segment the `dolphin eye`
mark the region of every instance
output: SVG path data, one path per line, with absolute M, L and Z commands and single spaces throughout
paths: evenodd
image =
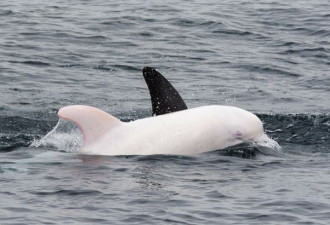
M 235 132 L 235 137 L 238 139 L 242 139 L 243 137 L 243 135 L 241 131 L 237 130 Z

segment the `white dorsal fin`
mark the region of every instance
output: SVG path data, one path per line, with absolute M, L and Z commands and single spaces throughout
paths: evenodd
M 87 146 L 92 143 L 100 137 L 106 132 L 115 127 L 119 125 L 121 122 L 120 120 L 105 112 L 99 109 L 90 106 L 80 105 L 73 105 L 71 106 L 67 106 L 60 109 L 57 114 L 61 118 L 73 121 L 75 123 L 78 125 L 82 132 L 84 137 L 84 146 Z

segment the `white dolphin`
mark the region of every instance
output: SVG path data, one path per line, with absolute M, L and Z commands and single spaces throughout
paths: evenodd
M 84 139 L 84 144 L 81 150 L 86 154 L 109 155 L 142 155 L 161 154 L 190 155 L 227 148 L 244 142 L 248 142 L 264 134 L 263 125 L 259 118 L 252 113 L 236 107 L 215 105 L 199 107 L 163 115 L 141 119 L 130 122 L 122 122 L 118 119 L 103 111 L 93 107 L 81 105 L 74 105 L 61 108 L 58 112 L 59 118 L 70 120 L 77 124 L 82 132 Z

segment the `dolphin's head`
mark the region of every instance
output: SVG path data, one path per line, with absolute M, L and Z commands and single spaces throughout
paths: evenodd
M 248 141 L 254 139 L 263 135 L 264 134 L 264 130 L 263 125 L 260 119 L 254 114 L 248 111 L 242 109 L 236 108 L 237 112 L 237 116 L 236 114 L 235 117 L 236 122 L 234 127 L 233 125 L 233 131 L 235 138 L 239 139 L 243 141 Z
M 263 125 L 260 119 L 254 114 L 250 112 L 240 108 L 228 106 L 220 106 L 219 111 L 221 114 L 221 125 L 219 126 L 224 126 L 229 135 L 228 136 L 228 140 L 231 145 L 236 143 L 237 144 L 244 142 L 248 142 L 263 135 L 264 133 Z

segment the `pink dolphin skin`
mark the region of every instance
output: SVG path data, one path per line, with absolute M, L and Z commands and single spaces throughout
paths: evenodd
M 78 125 L 83 134 L 84 140 L 82 151 L 87 154 L 108 155 L 140 155 L 163 154 L 190 155 L 227 148 L 244 142 L 248 142 L 263 135 L 264 133 L 262 122 L 257 116 L 245 110 L 236 107 L 215 105 L 199 107 L 153 117 L 145 118 L 130 122 L 123 122 L 109 114 L 99 109 L 90 106 L 78 105 L 62 107 L 58 112 L 58 116 L 63 119 L 70 120 Z

